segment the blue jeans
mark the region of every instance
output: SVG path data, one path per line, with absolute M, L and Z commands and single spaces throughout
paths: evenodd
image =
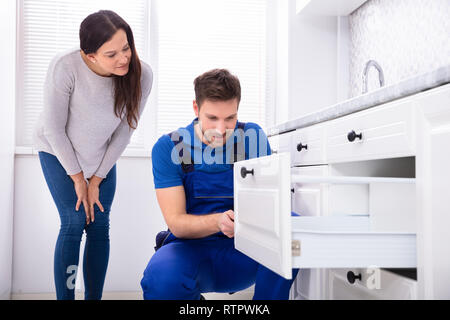
M 86 216 L 83 204 L 77 213 L 76 209 L 77 197 L 72 180 L 55 156 L 44 152 L 38 152 L 44 176 L 59 213 L 61 225 L 55 249 L 54 260 L 54 274 L 57 300 L 74 300 L 76 274 L 78 269 L 80 245 L 84 230 L 86 234 L 86 241 L 83 262 L 83 272 L 85 288 L 85 300 L 101 299 L 109 257 L 110 244 L 109 235 L 109 215 L 115 192 L 116 184 L 116 165 L 112 168 L 106 177 L 101 183 L 99 189 L 99 199 L 104 208 L 104 212 L 100 211 L 98 207 L 94 205 L 95 220 L 88 225 L 86 223 Z

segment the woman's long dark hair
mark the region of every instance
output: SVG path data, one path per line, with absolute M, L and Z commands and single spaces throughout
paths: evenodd
M 106 42 L 110 40 L 117 31 L 121 29 L 126 32 L 128 42 L 132 54 L 128 73 L 123 76 L 114 76 L 115 94 L 114 92 L 115 102 L 114 109 L 116 116 L 122 118 L 125 112 L 128 124 L 131 128 L 136 129 L 139 115 L 139 106 L 142 92 L 141 85 L 141 64 L 135 46 L 133 34 L 131 29 L 124 19 L 114 12 L 109 10 L 101 10 L 86 17 L 80 25 L 80 48 L 86 54 L 94 53 Z

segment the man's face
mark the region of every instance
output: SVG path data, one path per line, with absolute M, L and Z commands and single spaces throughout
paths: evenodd
M 194 111 L 199 120 L 199 123 L 203 137 L 203 142 L 214 148 L 224 145 L 228 139 L 233 133 L 237 122 L 238 100 L 236 99 L 225 101 L 215 101 L 205 100 L 200 107 L 200 109 L 195 100 L 193 103 Z

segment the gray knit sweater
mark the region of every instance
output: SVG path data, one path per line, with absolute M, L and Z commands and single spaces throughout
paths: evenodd
M 69 176 L 83 171 L 86 180 L 94 175 L 104 178 L 128 145 L 133 131 L 129 126 L 125 116 L 122 121 L 114 114 L 114 86 L 112 77 L 103 77 L 96 74 L 86 65 L 81 56 L 79 49 L 73 50 L 57 55 L 50 63 L 44 87 L 44 107 L 34 133 L 34 145 L 35 149 L 55 155 L 66 171 Z M 142 96 L 139 112 L 141 116 L 152 87 L 153 74 L 150 66 L 141 61 L 142 67 L 141 85 L 142 89 Z

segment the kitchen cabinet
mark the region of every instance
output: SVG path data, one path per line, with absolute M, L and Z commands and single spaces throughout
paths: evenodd
M 301 268 L 295 288 L 300 298 L 313 299 L 336 298 L 408 298 L 415 299 L 450 298 L 450 278 L 442 274 L 443 270 L 450 270 L 449 246 L 450 238 L 444 227 L 450 223 L 449 213 L 450 206 L 445 200 L 445 186 L 450 176 L 448 142 L 450 138 L 450 84 L 324 122 L 270 137 L 277 150 L 273 155 L 239 162 L 234 166 L 235 200 L 235 242 L 236 248 L 285 278 L 291 278 L 291 268 Z M 377 292 L 360 284 L 349 286 L 345 281 L 343 273 L 365 274 L 364 269 L 380 271 L 381 287 Z M 407 279 L 394 272 L 404 268 L 417 270 L 417 280 Z M 301 216 L 290 216 L 294 211 Z M 404 171 L 403 167 L 414 168 Z

